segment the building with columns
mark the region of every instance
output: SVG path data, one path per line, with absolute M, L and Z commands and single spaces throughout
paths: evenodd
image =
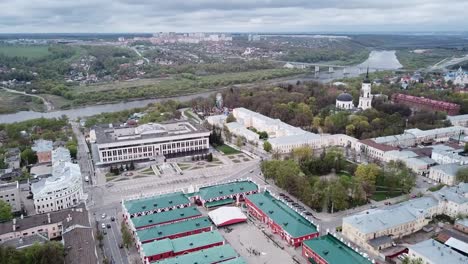
M 117 127 L 110 126 L 106 127 L 97 127 L 90 132 L 95 140 L 94 148 L 99 157 L 98 165 L 103 165 L 136 161 L 153 160 L 159 157 L 169 157 L 196 154 L 208 152 L 209 148 L 209 139 L 210 131 L 199 125 L 194 124 L 188 121 L 175 121 L 160 124 L 154 123 L 150 123 L 134 127 L 129 126 Z

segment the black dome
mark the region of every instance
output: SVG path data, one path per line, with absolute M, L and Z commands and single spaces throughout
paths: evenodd
M 338 101 L 353 101 L 353 97 L 349 94 L 347 93 L 344 93 L 340 94 L 337 98 Z

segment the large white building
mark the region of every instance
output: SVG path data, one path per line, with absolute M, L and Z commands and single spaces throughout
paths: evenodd
M 137 127 L 97 127 L 89 134 L 93 134 L 95 138 L 95 147 L 100 161 L 96 164 L 106 164 L 119 163 L 140 160 L 151 160 L 163 156 L 188 155 L 203 152 L 207 152 L 209 148 L 209 139 L 210 131 L 199 125 L 194 124 L 188 121 L 175 121 L 160 124 L 152 123 L 141 125 Z
M 83 190 L 82 179 L 79 165 L 72 163 L 69 151 L 67 149 L 60 147 L 52 152 L 52 176 L 41 179 L 31 185 L 31 189 L 33 196 L 35 209 L 37 214 L 61 210 L 75 206 L 80 203 L 83 198 Z
M 353 103 L 353 96 L 348 93 L 341 93 L 336 99 L 336 103 L 335 105 L 337 109 L 347 110 L 351 110 L 355 108 L 355 107 Z
M 438 201 L 432 197 L 424 197 L 415 199 L 399 204 L 394 205 L 381 209 L 372 209 L 350 216 L 343 218 L 342 232 L 344 236 L 354 243 L 361 246 L 365 250 L 373 254 L 378 255 L 379 250 L 392 246 L 393 239 L 402 237 L 422 229 L 438 211 Z
M 402 148 L 414 146 L 420 144 L 426 143 L 445 142 L 449 141 L 450 138 L 454 137 L 458 137 L 464 135 L 467 130 L 465 127 L 459 126 L 453 126 L 449 127 L 438 128 L 429 130 L 421 130 L 416 128 L 410 129 L 405 130 L 403 134 L 381 137 L 374 138 L 373 140 L 377 143 L 388 145 L 396 147 L 402 147 Z

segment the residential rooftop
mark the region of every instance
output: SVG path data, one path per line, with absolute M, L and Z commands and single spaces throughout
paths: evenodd
M 34 144 L 31 149 L 36 152 L 45 152 L 52 151 L 53 149 L 53 142 L 49 140 L 48 140 L 39 139 L 34 141 Z
M 177 209 L 151 214 L 140 216 L 138 217 L 134 217 L 130 219 L 136 229 L 147 226 L 156 225 L 175 221 L 183 219 L 196 217 L 202 215 L 200 211 L 194 206 L 190 206 L 192 207 L 188 207 Z
M 250 181 L 236 181 L 233 182 L 205 187 L 200 188 L 199 192 L 200 198 L 204 200 L 208 200 L 213 199 L 218 197 L 248 192 L 254 191 L 258 191 L 258 186 L 254 182 Z
M 381 209 L 380 208 L 368 210 L 361 213 L 343 218 L 343 222 L 352 225 L 362 233 L 367 234 L 389 229 L 415 220 L 420 217 L 424 217 L 427 213 L 427 209 L 437 206 L 437 200 L 431 197 L 421 197 Z
M 430 239 L 423 241 L 414 245 L 409 245 L 410 252 L 413 251 L 431 261 L 431 263 L 442 264 L 446 263 L 455 264 L 464 264 L 468 263 L 468 257 L 467 257 L 448 247 L 438 242 L 433 239 Z
M 217 231 L 211 231 L 173 239 L 167 239 L 158 240 L 148 243 L 143 244 L 142 247 L 145 256 L 151 256 L 160 254 L 168 252 L 180 253 L 181 252 L 188 251 L 218 243 L 224 242 L 223 236 Z
M 374 141 L 371 139 L 365 139 L 363 140 L 359 140 L 359 142 L 366 145 L 382 151 L 387 151 L 398 150 L 398 148 L 391 146 L 383 144 L 378 143 Z
M 124 205 L 128 213 L 131 214 L 167 208 L 173 207 L 175 206 L 189 204 L 190 201 L 183 192 L 176 192 L 172 193 L 155 196 L 144 198 L 132 200 L 128 200 L 124 201 Z
M 285 231 L 295 238 L 318 232 L 316 226 L 300 215 L 292 209 L 282 202 L 278 200 L 271 196 L 268 192 L 263 192 L 265 193 L 260 193 L 249 195 L 246 198 L 252 202 L 255 206 L 261 210 L 273 220 L 277 224 L 282 227 Z
M 159 123 L 150 123 L 142 125 L 136 127 L 132 126 L 124 126 L 120 127 L 106 126 L 108 127 L 99 126 L 95 127 L 96 139 L 96 144 L 110 143 L 123 141 L 127 142 L 127 141 L 147 139 L 175 136 L 189 134 L 210 132 L 202 126 L 188 121 L 169 121 L 171 122 Z
M 460 184 L 450 187 L 446 186 L 439 190 L 431 194 L 437 199 L 440 200 L 446 200 L 459 204 L 463 204 L 468 203 L 468 183 L 458 183 Z
M 26 216 L 22 219 L 20 218 L 16 218 L 16 231 L 20 232 L 27 229 L 39 226 L 48 224 L 48 215 L 50 215 L 50 222 L 55 223 L 62 222 L 64 230 L 65 229 L 70 226 L 75 225 L 89 226 L 89 222 L 88 213 L 83 203 L 76 207 L 62 210 L 45 214 L 41 214 Z M 4 234 L 8 233 L 13 232 L 13 222 L 11 221 L 0 223 L 0 234 Z
M 156 239 L 155 240 L 159 239 L 178 234 L 187 232 L 213 226 L 208 217 L 200 217 L 198 218 L 190 219 L 177 222 L 169 224 L 156 226 L 146 229 L 136 231 L 139 240 L 142 242 Z
M 19 187 L 19 183 L 17 182 L 13 182 L 9 183 L 4 183 L 0 184 L 0 191 L 2 191 L 14 189 L 18 189 Z
M 463 218 L 465 219 L 459 219 L 455 221 L 455 223 L 463 226 L 468 227 L 468 218 Z
M 328 234 L 323 236 L 308 240 L 303 241 L 303 244 L 311 249 L 316 253 L 323 259 L 328 263 L 333 264 L 339 264 L 343 263 L 350 264 L 371 264 L 372 262 L 358 253 L 341 241 L 332 235 Z
M 233 259 L 238 257 L 238 255 L 233 248 L 229 245 L 223 245 L 206 249 L 170 258 L 159 261 L 153 262 L 151 263 L 164 264 L 209 264 L 223 262 L 223 261 Z

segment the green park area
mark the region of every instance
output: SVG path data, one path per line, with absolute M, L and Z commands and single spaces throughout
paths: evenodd
M 241 152 L 227 145 L 223 144 L 224 145 L 216 146 L 216 148 L 217 150 L 225 154 L 226 155 L 228 155 L 237 154 Z
M 0 54 L 2 54 L 9 57 L 17 57 L 34 58 L 38 58 L 47 56 L 49 53 L 48 46 L 42 45 L 23 45 L 19 46 L 0 46 Z

